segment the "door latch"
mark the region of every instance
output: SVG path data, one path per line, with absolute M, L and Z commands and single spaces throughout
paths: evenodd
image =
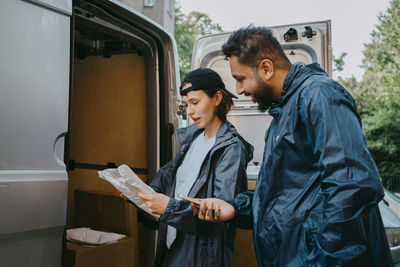
M 297 30 L 293 28 L 289 28 L 289 30 L 283 35 L 284 39 L 286 42 L 298 40 L 298 35 Z
M 315 29 L 314 31 L 311 27 L 312 26 L 305 26 L 305 30 L 306 31 L 302 32 L 302 37 L 312 38 L 313 35 L 314 37 L 317 33 Z

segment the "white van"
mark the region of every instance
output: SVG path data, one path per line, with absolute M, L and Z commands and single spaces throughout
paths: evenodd
M 151 266 L 154 253 L 154 233 L 140 226 L 135 209 L 131 207 L 112 210 L 120 204 L 114 187 L 98 178 L 97 170 L 126 163 L 145 181 L 149 181 L 155 174 L 159 167 L 172 158 L 176 146 L 174 133 L 178 126 L 177 111 L 177 88 L 178 84 L 177 55 L 173 37 L 155 23 L 116 0 L 14 0 L 1 0 L 0 7 L 0 213 L 0 266 L 14 267 L 27 266 L 60 266 L 65 245 L 64 235 L 65 229 L 89 222 L 97 215 L 112 225 L 117 212 L 127 233 L 136 238 L 128 250 L 134 253 L 134 266 Z M 277 27 L 273 28 L 292 61 L 318 62 L 331 74 L 330 22 L 323 22 Z M 228 65 L 219 49 L 229 34 L 219 34 L 199 39 L 196 43 L 192 67 L 210 67 L 220 73 L 228 88 L 235 88 Z M 241 96 L 235 103 L 235 108 L 228 116 L 245 138 L 254 144 L 265 131 L 269 119 L 267 113 L 260 113 L 249 100 Z M 250 231 L 239 230 L 235 251 L 234 266 L 256 266 Z M 254 186 L 263 146 L 256 146 L 255 157 L 249 167 L 250 187 Z M 90 203 L 92 195 L 110 197 L 111 201 Z M 255 131 L 245 131 L 253 124 L 265 123 Z M 95 212 L 88 215 L 94 206 Z M 75 261 L 71 266 L 79 266 Z
M 66 226 L 74 226 L 74 211 L 75 191 L 79 190 L 116 195 L 115 188 L 98 178 L 97 170 L 125 163 L 135 170 L 143 180 L 154 176 L 159 167 L 172 158 L 175 143 L 173 134 L 178 127 L 177 110 L 177 53 L 173 37 L 159 25 L 118 1 L 108 0 L 1 0 L 0 8 L 0 168 L 0 266 L 61 266 L 63 235 Z M 139 232 L 137 226 L 133 231 Z

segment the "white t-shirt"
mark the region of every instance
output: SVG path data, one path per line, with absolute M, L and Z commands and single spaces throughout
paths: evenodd
M 205 138 L 204 131 L 193 141 L 182 162 L 176 173 L 176 178 L 174 198 L 179 199 L 178 196 L 179 194 L 187 196 L 198 176 L 202 165 L 205 158 L 215 143 L 217 137 L 209 138 Z M 168 225 L 166 242 L 168 249 L 176 237 L 176 228 Z

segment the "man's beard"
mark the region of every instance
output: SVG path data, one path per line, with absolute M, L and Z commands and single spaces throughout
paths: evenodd
M 269 109 L 272 104 L 274 103 L 273 98 L 273 88 L 269 85 L 265 83 L 258 77 L 257 82 L 258 91 L 252 94 L 255 100 L 258 104 L 258 109 L 262 112 L 264 112 Z

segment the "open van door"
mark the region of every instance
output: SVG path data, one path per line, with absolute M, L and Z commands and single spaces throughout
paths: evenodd
M 144 229 L 139 224 L 135 208 L 118 197 L 116 190 L 109 184 L 97 177 L 97 170 L 127 164 L 145 181 L 151 181 L 159 167 L 171 159 L 176 146 L 173 135 L 178 125 L 177 110 L 177 54 L 173 37 L 157 24 L 139 13 L 116 0 L 3 0 L 0 4 L 0 33 L 2 37 L 0 55 L 0 266 L 61 266 L 62 248 L 64 244 L 64 258 L 69 266 L 79 266 L 75 248 L 68 248 L 63 240 L 65 228 L 87 226 L 98 230 L 121 231 L 132 238 L 124 248 L 132 255 L 130 265 L 149 266 L 153 257 L 155 233 Z M 105 255 L 102 265 L 88 262 L 86 266 L 114 266 L 112 257 Z M 93 247 L 96 251 L 93 260 L 101 259 L 102 252 Z
M 330 77 L 332 73 L 331 30 L 331 25 L 330 21 L 321 21 L 319 22 L 303 23 L 299 24 L 268 27 L 274 32 L 274 36 L 278 39 L 286 54 L 291 62 L 303 62 L 307 64 L 317 61 Z M 253 103 L 249 97 L 242 95 L 234 100 L 234 108 L 228 113 L 227 118 L 236 128 L 241 135 L 250 143 L 254 146 L 254 156 L 248 167 L 247 172 L 249 180 L 249 189 L 254 189 L 260 165 L 262 160 L 264 145 L 264 137 L 266 130 L 273 118 L 266 112 L 261 112 L 257 109 L 258 105 Z M 226 41 L 231 33 L 223 33 L 205 36 L 198 39 L 194 45 L 192 59 L 192 69 L 196 69 L 200 67 L 206 67 L 214 70 L 219 73 L 225 84 L 227 89 L 236 95 L 236 88 L 235 81 L 231 75 L 229 64 L 222 52 L 221 48 L 222 44 Z M 235 246 L 233 266 L 257 266 L 252 237 L 252 231 L 238 229 L 238 233 Z
M 72 0 L 38 0 L 34 1 L 4 0 L 0 2 L 0 33 L 1 37 L 0 52 L 0 200 L 0 266 L 60 266 L 61 258 L 62 237 L 65 225 L 67 197 L 67 173 L 63 160 L 65 135 L 67 131 L 68 121 L 70 42 L 70 17 L 72 13 Z

